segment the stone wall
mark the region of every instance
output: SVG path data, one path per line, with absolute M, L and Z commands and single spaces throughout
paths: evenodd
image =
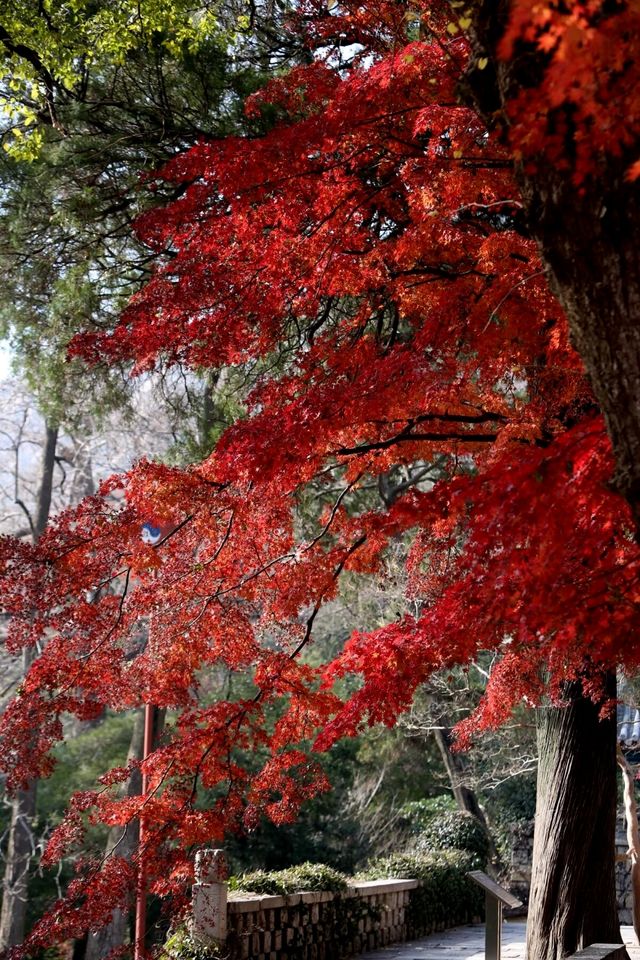
M 631 881 L 630 862 L 626 856 L 628 849 L 624 820 L 619 817 L 616 828 L 616 889 L 619 920 L 621 924 L 632 924 L 632 902 Z
M 316 891 L 274 896 L 228 891 L 220 867 L 221 861 L 213 856 L 220 851 L 208 851 L 196 866 L 191 933 L 192 939 L 204 947 L 207 957 L 219 957 L 225 960 L 339 960 L 368 951 L 471 921 L 479 922 L 480 917 L 470 915 L 475 908 L 462 903 L 450 906 L 446 922 L 430 922 L 425 919 L 422 884 L 416 879 L 389 879 L 354 883 L 343 892 Z
M 330 960 L 351 956 L 392 943 L 405 940 L 410 933 L 409 910 L 411 893 L 419 884 L 414 880 L 394 880 L 354 884 L 344 895 L 321 891 L 278 896 L 255 896 L 231 894 L 228 903 L 227 925 L 228 929 L 227 944 L 231 956 L 240 960 Z
M 531 880 L 531 873 L 533 850 L 533 839 L 534 821 L 519 821 L 511 826 L 509 840 L 511 852 L 505 884 L 511 891 L 516 896 L 522 901 L 523 905 L 528 905 Z
M 533 849 L 533 837 L 534 821 L 516 823 L 511 829 L 511 855 L 505 884 L 524 904 L 528 904 L 531 879 L 531 869 Z M 616 887 L 619 919 L 621 924 L 631 924 L 631 889 L 630 866 L 626 856 L 627 846 L 624 821 L 619 817 L 616 829 L 616 855 L 618 859 L 616 866 Z

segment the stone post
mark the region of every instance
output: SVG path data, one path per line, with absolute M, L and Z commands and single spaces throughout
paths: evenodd
M 225 942 L 227 935 L 227 866 L 223 849 L 205 849 L 197 852 L 195 862 L 195 882 L 192 891 L 193 924 L 192 931 L 194 938 L 205 941 Z

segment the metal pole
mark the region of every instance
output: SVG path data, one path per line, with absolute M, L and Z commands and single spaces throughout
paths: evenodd
M 144 819 L 141 814 L 139 821 L 138 868 L 138 877 L 136 897 L 134 948 L 134 960 L 143 960 L 145 953 L 146 919 L 146 878 L 144 844 Z M 144 712 L 143 762 L 151 754 L 153 747 L 154 707 L 146 703 Z M 143 766 L 141 792 L 142 796 L 146 794 L 148 787 L 148 778 Z

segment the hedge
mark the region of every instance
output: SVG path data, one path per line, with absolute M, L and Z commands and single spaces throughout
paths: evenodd
M 421 852 L 390 855 L 373 861 L 357 876 L 356 880 L 374 880 L 392 877 L 417 879 L 421 884 L 411 897 L 409 924 L 416 932 L 426 928 L 465 923 L 476 917 L 483 917 L 484 899 L 481 889 L 467 877 L 467 872 L 476 868 L 476 856 L 460 850 L 441 850 L 425 853 Z
M 349 882 L 346 875 L 327 865 L 309 862 L 275 871 L 259 870 L 229 878 L 230 889 L 257 893 L 267 895 L 281 895 L 304 891 L 328 891 L 338 893 L 346 891 Z
M 421 823 L 416 842 L 416 849 L 421 852 L 445 850 L 464 850 L 474 857 L 473 869 L 485 867 L 489 859 L 490 841 L 485 827 L 472 814 L 460 811 L 451 811 L 432 817 Z

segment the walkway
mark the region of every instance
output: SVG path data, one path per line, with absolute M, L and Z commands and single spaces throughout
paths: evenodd
M 360 960 L 484 960 L 484 925 L 479 924 L 455 928 L 409 943 L 391 945 L 360 956 Z M 502 960 L 524 960 L 525 950 L 526 924 L 522 921 L 511 921 L 503 924 L 502 949 Z M 640 960 L 640 947 L 633 945 L 635 941 L 632 927 L 624 925 L 621 929 L 631 960 Z

